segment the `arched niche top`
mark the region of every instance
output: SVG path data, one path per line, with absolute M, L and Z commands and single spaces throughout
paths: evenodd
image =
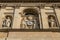
M 6 15 L 5 18 L 9 18 L 8 17 L 12 20 L 14 18 L 10 15 Z
M 55 16 L 53 15 L 49 15 L 48 18 L 49 20 L 52 16 L 53 19 L 55 19 Z
M 28 9 L 24 9 L 23 12 L 24 15 L 33 15 L 38 16 L 38 12 L 39 13 L 37 9 L 31 8 L 26 8 Z

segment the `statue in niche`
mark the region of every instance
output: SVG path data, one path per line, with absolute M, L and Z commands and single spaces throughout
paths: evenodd
M 8 17 L 4 19 L 3 22 L 2 27 L 10 27 L 11 25 L 11 21 L 10 17 Z
M 22 29 L 27 29 L 26 21 L 27 21 L 26 17 L 23 18 L 21 23 L 23 24 L 21 28 Z
M 11 26 L 11 21 L 10 17 L 7 17 L 6 22 L 6 26 L 9 27 Z
M 50 17 L 49 21 L 50 25 L 48 26 L 52 27 L 56 27 L 56 23 L 54 18 L 52 17 Z
M 29 29 L 34 29 L 35 28 L 35 24 L 36 22 L 32 16 L 30 14 L 27 18 L 27 20 L 25 20 L 26 24 L 26 25 L 28 28 Z

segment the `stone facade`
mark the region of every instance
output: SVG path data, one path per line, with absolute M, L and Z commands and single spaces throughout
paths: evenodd
M 59 30 L 60 28 L 60 3 L 0 3 L 0 31 L 1 31 L 3 32 L 0 32 L 1 34 L 0 33 L 1 36 L 0 37 L 4 39 L 0 39 L 3 40 L 20 40 L 21 37 L 21 40 L 37 40 L 35 39 L 41 40 L 39 39 L 44 40 L 49 40 L 47 39 L 54 40 L 59 40 L 60 35 L 59 37 L 60 34 L 58 33 L 54 34 L 54 31 L 53 33 L 48 31 L 49 32 L 38 32 L 39 31 L 42 29 L 42 30 L 46 29 L 49 30 L 50 29 L 51 30 L 56 29 L 54 30 Z M 19 31 L 22 29 L 23 30 L 27 30 L 28 28 L 29 31 L 32 30 L 37 30 L 37 32 L 32 31 L 34 32 L 25 32 L 27 31 L 23 32 Z M 54 39 L 55 37 L 53 36 L 57 36 L 56 39 Z M 14 39 L 15 38 L 17 39 Z

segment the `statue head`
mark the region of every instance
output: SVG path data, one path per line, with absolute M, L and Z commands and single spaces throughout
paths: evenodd
M 7 17 L 7 19 L 10 19 L 10 17 Z
M 53 19 L 53 17 L 50 17 L 50 19 Z
M 34 19 L 32 18 L 34 17 L 29 15 L 28 18 L 30 20 Z

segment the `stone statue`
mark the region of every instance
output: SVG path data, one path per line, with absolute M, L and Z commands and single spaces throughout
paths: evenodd
M 35 29 L 36 25 L 36 20 L 34 20 L 34 18 L 30 15 L 27 16 L 26 15 L 22 21 L 22 25 L 23 24 L 21 28 L 24 29 Z
M 27 26 L 26 22 L 27 20 L 25 16 L 22 21 L 22 25 L 23 24 L 21 28 L 22 29 L 28 29 Z
M 50 27 L 54 27 L 55 25 L 56 24 L 54 19 L 53 18 L 52 16 L 49 21 L 50 25 Z
M 35 19 L 34 21 L 33 16 L 29 15 L 27 18 L 26 23 L 28 28 L 30 29 L 34 29 Z
M 7 17 L 6 22 L 6 26 L 9 27 L 10 27 L 11 23 L 11 21 L 10 17 Z

